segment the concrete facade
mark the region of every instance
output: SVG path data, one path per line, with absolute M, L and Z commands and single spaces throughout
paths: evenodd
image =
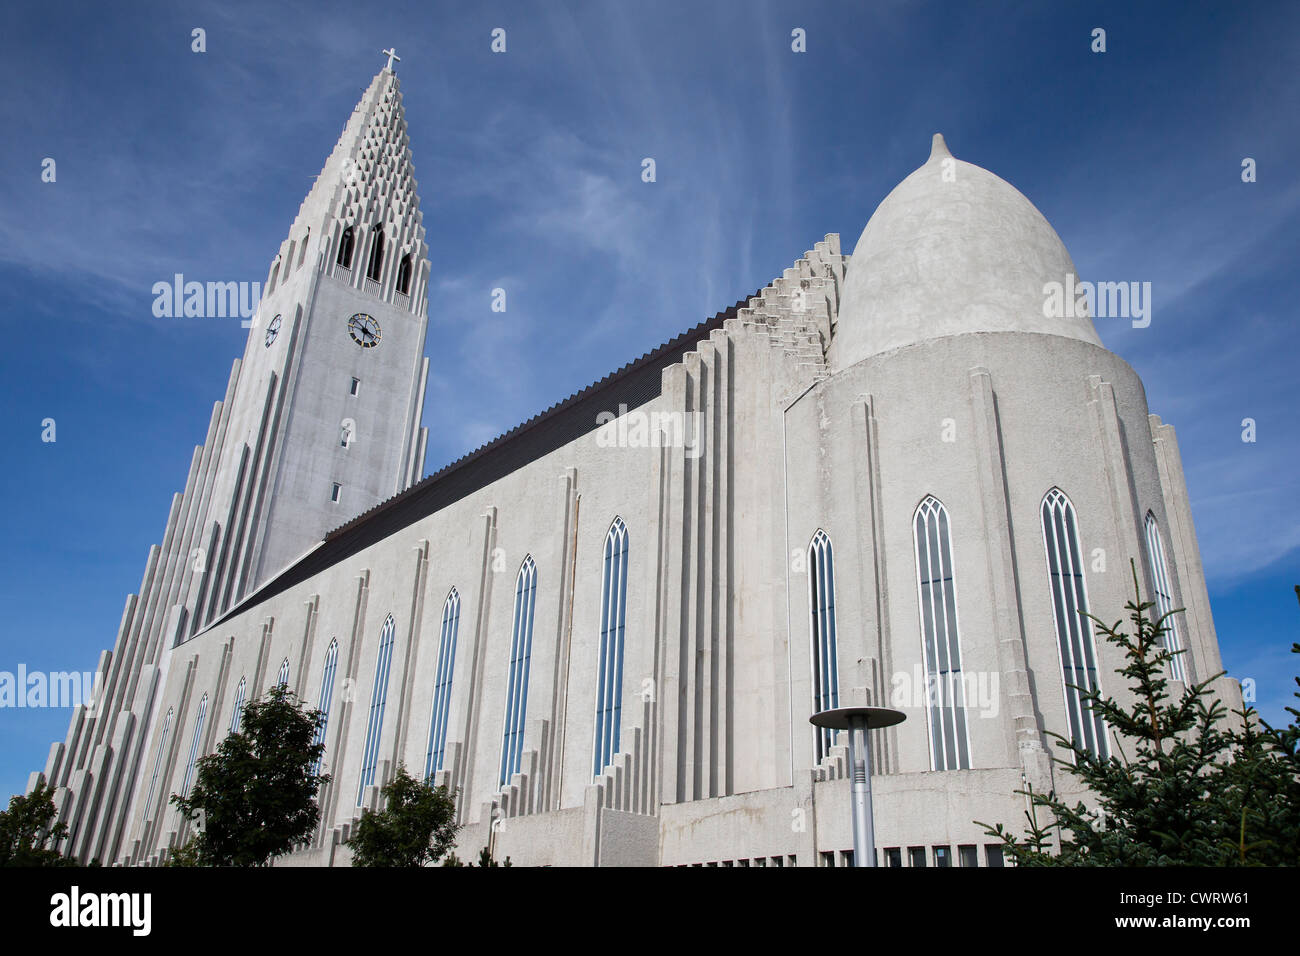
M 131 598 L 117 649 L 103 659 L 115 722 L 81 712 L 46 766 L 79 856 L 127 864 L 153 863 L 189 836 L 165 798 L 182 789 L 190 752 L 210 753 L 228 728 L 241 678 L 250 698 L 267 691 L 287 658 L 290 687 L 315 706 L 332 642 L 337 642 L 320 831 L 283 865 L 346 865 L 345 839 L 399 763 L 421 773 L 428 763 L 440 664 L 451 663 L 444 758 L 432 778 L 458 790 L 462 858 L 491 843 L 497 856 L 532 865 L 842 865 L 852 844 L 843 740 L 819 760 L 809 719 L 818 695 L 808 548 L 820 529 L 834 546 L 833 595 L 839 702 L 897 705 L 909 720 L 872 736 L 880 857 L 997 863 L 976 820 L 1019 823 L 1024 782 L 1071 795 L 1071 780 L 1053 767 L 1047 734 L 1072 732 L 1041 507 L 1054 488 L 1072 503 L 1089 609 L 1114 618 L 1130 595 L 1130 558 L 1150 595 L 1154 576 L 1142 529 L 1148 513 L 1158 525 L 1192 680 L 1222 668 L 1173 431 L 1150 414 L 1136 373 L 1102 345 L 1089 319 L 1044 319 L 1042 285 L 1074 267 L 1057 235 L 1022 195 L 987 171 L 954 160 L 938 137 L 930 159 L 880 205 L 851 259 L 830 234 L 759 293 L 465 459 L 403 491 L 422 471 L 424 288 L 428 277 L 413 181 L 373 158 L 357 190 L 334 178 L 316 266 L 271 289 L 302 346 L 281 418 L 288 423 L 250 554 L 259 581 L 195 626 L 185 592 L 154 595 L 156 567 L 188 552 L 169 540 L 152 554 L 142 593 L 167 624 L 142 658 L 129 634 L 141 598 Z M 928 496 L 946 508 L 961 676 L 974 678 L 963 709 L 970 754 L 961 769 L 933 769 L 933 712 L 918 689 L 928 675 L 914 518 Z M 620 722 L 613 758 L 595 774 L 606 536 L 617 518 L 629 533 Z M 417 286 L 400 302 L 387 278 L 371 289 L 336 263 L 343 223 L 378 208 L 415 253 Z M 520 567 L 531 557 L 537 571 L 520 769 L 500 784 Z M 378 143 L 405 144 L 396 79 L 385 69 L 362 100 L 321 181 Z M 360 789 L 384 623 L 394 626 L 374 784 Z M 356 520 L 322 525 L 323 474 L 353 490 L 360 509 L 402 492 Z M 379 348 L 336 347 L 338 315 L 373 314 L 385 331 Z M 338 452 L 337 420 L 351 408 L 336 384 L 361 377 L 357 446 Z M 454 656 L 443 652 L 443 611 L 454 588 L 460 613 Z M 1119 696 L 1116 654 L 1095 647 L 1101 690 Z M 243 369 L 270 352 L 254 329 Z M 1241 703 L 1234 683 L 1221 679 L 1217 690 L 1232 707 Z

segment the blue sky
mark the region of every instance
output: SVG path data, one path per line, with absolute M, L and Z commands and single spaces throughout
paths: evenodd
M 942 131 L 954 155 L 990 169 L 1023 191 L 1054 224 L 1084 278 L 1152 282 L 1155 314 L 1149 329 L 1098 318 L 1099 335 L 1143 376 L 1152 410 L 1177 428 L 1226 668 L 1254 681 L 1264 716 L 1279 720 L 1300 666 L 1288 649 L 1300 637 L 1298 475 L 1296 303 L 1300 298 L 1300 130 L 1300 7 L 1292 3 L 1113 3 L 697 2 L 395 3 L 358 17 L 356 3 L 7 3 L 0 43 L 0 120 L 9 134 L 0 150 L 0 303 L 6 335 L 0 365 L 6 434 L 0 524 L 0 670 L 89 670 L 114 639 L 126 594 L 134 590 L 246 334 L 237 320 L 153 318 L 151 286 L 179 272 L 192 279 L 261 281 L 301 201 L 388 46 L 395 44 L 433 268 L 430 301 L 429 470 L 435 469 L 765 284 L 830 231 L 850 250 L 878 202 L 928 155 L 931 133 Z M 20 790 L 68 726 L 69 710 L 0 710 L 0 794 Z M 491 288 L 508 289 L 508 312 L 490 311 Z M 507 30 L 507 54 L 489 52 L 492 28 Z M 1090 31 L 1107 29 L 1107 53 L 1090 52 Z M 641 183 L 642 158 L 656 158 L 658 182 Z M 192 28 L 207 30 L 207 53 L 190 52 Z M 1258 182 L 1241 182 L 1242 158 L 1257 160 Z M 793 28 L 807 30 L 807 53 L 791 52 Z M 43 418 L 57 420 L 57 442 L 40 441 Z M 57 160 L 57 182 L 41 182 L 43 158 Z M 1240 440 L 1245 417 L 1257 421 L 1257 442 Z

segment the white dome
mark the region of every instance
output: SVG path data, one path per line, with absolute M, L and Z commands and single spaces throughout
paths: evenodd
M 1089 317 L 1045 317 L 1046 283 L 1063 283 L 1076 271 L 1067 250 L 1047 220 L 1018 190 L 985 169 L 952 158 L 940 134 L 935 134 L 929 160 L 905 179 L 880 204 L 863 231 L 848 266 L 837 326 L 827 354 L 833 368 L 843 369 L 876 354 L 926 340 L 965 333 L 1015 331 L 1059 335 L 1101 345 Z

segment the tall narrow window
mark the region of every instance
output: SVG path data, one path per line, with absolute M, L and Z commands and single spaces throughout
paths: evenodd
M 811 618 L 811 649 L 813 702 L 814 712 L 837 708 L 839 704 L 833 556 L 831 541 L 824 531 L 819 528 L 809 545 L 808 554 Z M 816 728 L 816 758 L 819 763 L 833 745 L 837 732 L 827 728 Z
M 206 692 L 202 697 L 197 710 L 195 730 L 184 776 L 181 794 L 182 798 L 188 797 L 195 767 L 199 752 L 208 703 L 208 697 Z
M 397 283 L 396 292 L 409 295 L 410 289 L 412 270 L 412 261 L 411 256 L 408 252 L 400 261 L 397 278 Z
M 357 800 L 357 806 L 361 805 L 366 787 L 373 784 L 377 767 L 389 674 L 395 636 L 395 623 L 391 614 L 386 618 L 381 631 L 375 677 L 372 694 Z
M 242 715 L 246 694 L 246 677 L 241 677 L 236 693 L 234 701 L 234 705 L 229 728 L 229 733 L 238 733 L 242 722 Z
M 499 786 L 504 787 L 514 773 L 518 772 L 522 755 L 526 714 L 528 682 L 537 576 L 534 559 L 529 554 L 518 571 L 512 628 L 511 657 L 509 667 Z
M 957 604 L 948 513 L 942 503 L 928 495 L 917 509 L 914 521 L 914 539 L 916 551 L 922 638 L 926 673 L 926 696 L 930 735 L 931 767 L 935 770 L 969 769 L 970 763 L 957 615 Z
M 288 681 L 290 668 L 289 659 L 286 657 L 281 664 L 277 678 L 277 686 L 286 686 Z
M 1162 616 L 1170 613 L 1174 608 L 1171 583 L 1159 528 L 1153 513 L 1148 511 L 1145 521 L 1145 530 L 1149 559 L 1154 582 L 1156 610 Z M 1183 649 L 1177 615 L 1171 615 L 1165 621 L 1163 639 L 1167 650 L 1176 655 L 1169 663 L 1170 675 L 1173 679 L 1187 683 L 1186 653 L 1176 653 Z
M 1083 700 L 1084 690 L 1096 692 L 1099 687 L 1091 623 L 1086 617 L 1088 606 L 1075 511 L 1069 499 L 1057 488 L 1052 488 L 1043 499 L 1041 513 L 1067 713 L 1071 738 L 1075 744 L 1103 758 L 1107 756 L 1106 730 L 1100 715 L 1092 713 Z
M 594 765 L 593 774 L 598 777 L 620 749 L 621 704 L 626 613 L 627 567 L 629 544 L 628 531 L 621 517 L 616 517 L 607 533 L 604 549 L 604 565 L 602 583 L 599 653 L 595 726 Z
M 384 253 L 384 237 L 383 226 L 380 224 L 375 227 L 371 254 L 367 271 L 367 277 L 372 280 L 378 281 L 381 275 Z
M 333 638 L 327 650 L 323 671 L 321 689 L 317 708 L 321 713 L 313 741 L 313 746 L 325 743 L 331 705 L 338 651 L 338 640 Z M 319 774 L 323 763 L 323 755 L 315 760 L 311 771 L 313 775 Z
M 169 708 L 161 729 L 158 748 L 148 790 L 147 789 L 143 817 L 143 821 L 148 822 L 154 795 L 156 790 L 164 754 L 166 750 L 174 711 Z
M 352 226 L 348 226 L 343 232 L 341 237 L 338 251 L 337 264 L 346 268 L 351 268 L 355 239 L 354 230 Z
M 426 764 L 426 780 L 442 768 L 445 752 L 460 609 L 460 600 L 457 590 L 453 587 L 446 598 L 442 615 L 440 639 L 431 716 L 428 752 Z

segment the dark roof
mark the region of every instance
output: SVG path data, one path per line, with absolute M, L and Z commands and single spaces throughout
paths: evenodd
M 750 296 L 683 333 L 436 472 L 327 534 L 320 545 L 226 612 L 214 624 L 220 624 L 248 606 L 274 596 L 383 539 L 594 430 L 599 412 L 638 407 L 661 395 L 662 372 L 748 304 Z

